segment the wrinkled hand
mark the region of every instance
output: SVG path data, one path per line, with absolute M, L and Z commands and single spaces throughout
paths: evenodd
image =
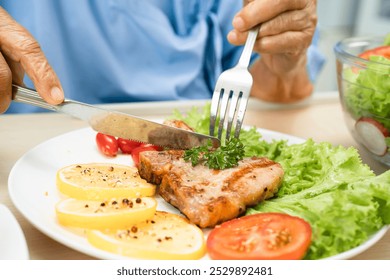
M 317 25 L 316 0 L 283 0 L 279 1 L 269 0 L 246 0 L 246 4 L 233 20 L 233 29 L 228 35 L 229 42 L 236 45 L 244 44 L 247 36 L 247 31 L 255 26 L 260 26 L 258 37 L 253 50 L 261 54 L 261 65 L 255 66 L 263 71 L 268 71 L 273 75 L 281 79 L 285 75 L 297 76 L 292 74 L 298 71 L 303 73 L 302 70 L 306 68 L 306 52 L 311 43 Z M 272 101 L 295 101 L 303 96 L 292 96 L 295 93 L 285 93 L 290 96 L 283 96 L 270 95 L 264 92 L 258 94 L 264 99 Z
M 23 85 L 23 79 L 25 72 L 30 77 L 34 84 L 36 89 L 42 97 L 50 104 L 58 104 L 62 102 L 64 98 L 62 87 L 54 71 L 49 64 L 39 45 L 29 32 L 15 21 L 10 16 L 4 9 L 0 7 L 0 113 L 5 112 L 9 106 L 12 98 L 12 83 Z

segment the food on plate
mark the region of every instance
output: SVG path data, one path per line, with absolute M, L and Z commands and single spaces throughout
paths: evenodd
M 183 217 L 176 214 L 160 211 L 156 211 L 154 217 L 145 221 L 124 229 L 113 231 L 103 231 L 93 230 L 87 231 L 87 238 L 90 243 L 98 248 L 117 254 L 135 258 L 152 259 L 198 259 L 204 256 L 206 249 L 204 235 L 202 231 Z
M 249 206 L 243 216 L 271 213 L 283 213 L 303 219 L 310 224 L 313 237 L 303 259 L 320 259 L 336 255 L 358 246 L 366 241 L 379 230 L 390 223 L 390 193 L 389 189 L 390 171 L 376 176 L 367 165 L 363 164 L 356 149 L 334 146 L 329 143 L 316 143 L 310 139 L 298 144 L 289 143 L 285 140 L 275 140 L 263 139 L 261 133 L 255 128 L 241 130 L 241 137 L 245 152 L 245 161 L 253 157 L 256 161 L 260 157 L 267 157 L 266 162 L 277 162 L 276 169 L 281 169 L 283 178 L 275 190 L 263 190 L 264 199 L 270 191 L 270 198 L 262 201 L 254 206 Z M 190 234 L 179 232 L 180 242 L 170 246 L 160 244 L 163 238 L 151 239 L 155 234 L 165 232 L 160 228 L 167 228 L 159 222 L 159 230 L 145 221 L 121 230 L 88 230 L 87 235 L 91 244 L 103 250 L 136 258 L 169 259 L 183 258 L 194 259 L 201 258 L 205 253 L 206 248 L 202 231 L 192 223 L 185 219 L 185 224 L 191 227 Z M 216 182 L 219 173 L 240 170 L 242 162 L 238 167 L 221 170 L 213 170 L 202 164 L 193 165 L 183 159 L 184 151 L 146 151 L 140 154 L 141 159 L 139 167 L 147 179 L 157 184 L 167 184 L 166 195 L 170 197 L 169 191 L 175 191 L 174 187 L 184 183 L 185 187 L 175 194 L 184 208 L 187 198 L 196 201 L 193 197 L 202 197 L 200 193 L 193 195 L 192 191 L 197 189 L 190 185 L 197 180 L 203 184 L 202 178 Z M 193 112 L 183 118 L 186 123 L 194 124 L 198 133 L 208 133 L 208 114 Z M 192 242 L 193 248 L 186 248 L 187 235 L 196 234 L 196 242 Z M 181 180 L 188 176 L 186 167 L 200 171 L 191 173 L 189 185 L 185 180 L 179 184 L 176 180 Z M 150 236 L 146 234 L 139 240 L 138 232 L 149 232 Z M 170 176 L 165 178 L 172 168 L 177 178 Z M 161 157 L 156 164 L 149 164 L 155 157 Z M 166 217 L 165 225 L 176 224 Z M 151 157 L 143 164 L 143 158 L 150 153 Z M 200 216 L 209 211 L 201 205 L 205 211 L 198 211 Z M 239 229 L 245 231 L 251 228 L 246 226 Z M 212 189 L 208 186 L 207 195 L 211 194 Z M 233 216 L 227 223 L 236 221 Z M 220 211 L 231 210 L 227 206 Z M 139 231 L 145 227 L 152 230 Z M 212 245 L 209 245 L 209 252 L 213 251 Z M 169 235 L 163 236 L 170 240 Z M 237 199 L 231 195 L 232 200 Z M 157 211 L 159 218 L 161 212 Z M 208 112 L 207 107 L 203 111 Z
M 97 133 L 96 136 L 96 143 L 98 148 L 100 152 L 107 156 L 111 157 L 115 157 L 117 155 L 119 146 L 116 137 L 109 135 L 101 133 Z
M 57 173 L 56 182 L 58 190 L 62 193 L 73 198 L 85 200 L 99 200 L 97 201 L 124 198 L 130 198 L 146 196 L 153 196 L 155 193 L 156 186 L 147 182 L 140 177 L 136 167 L 116 164 L 104 163 L 87 163 L 83 164 L 75 164 L 61 168 Z
M 194 132 L 194 129 L 188 125 L 188 124 L 181 120 L 175 119 L 168 119 L 163 122 L 163 124 L 174 127 Z
M 141 198 L 125 198 L 100 201 L 82 200 L 71 198 L 67 198 L 62 200 L 56 204 L 56 215 L 59 222 L 62 226 L 77 227 L 87 229 L 115 229 L 124 228 L 144 221 L 153 218 L 157 205 L 156 199 L 149 197 L 143 197 Z
M 96 143 L 99 151 L 103 154 L 109 157 L 116 157 L 119 151 L 124 154 L 131 154 L 133 161 L 137 166 L 139 157 L 139 153 L 145 150 L 162 150 L 163 148 L 158 146 L 147 143 L 143 143 L 138 141 L 121 138 L 117 138 L 113 136 L 105 134 L 98 132 L 96 135 Z
M 386 141 L 386 137 L 390 137 L 389 130 L 385 127 L 379 122 L 374 119 L 367 117 L 361 117 L 355 124 L 355 129 L 359 136 L 361 141 L 367 149 L 378 156 L 382 156 L 386 154 L 388 149 Z
M 120 138 L 117 139 L 117 140 L 119 148 L 122 152 L 122 153 L 127 154 L 131 154 L 133 150 L 141 145 L 142 143 L 137 141 Z
M 160 147 L 155 145 L 149 144 L 143 144 L 133 150 L 131 154 L 133 162 L 135 166 L 138 166 L 139 162 L 139 155 L 141 152 L 148 151 L 160 151 L 163 149 Z
M 257 205 L 248 209 L 245 215 L 270 212 L 278 212 L 300 217 L 311 224 L 313 239 L 304 259 L 322 259 L 342 253 L 358 246 L 367 241 L 371 236 L 390 223 L 390 170 L 377 175 L 362 160 L 357 149 L 353 147 L 334 146 L 330 143 L 324 142 L 317 143 L 310 139 L 300 142 L 290 138 L 288 142 L 282 138 L 275 140 L 268 134 L 264 137 L 258 129 L 253 127 L 241 130 L 240 138 L 245 148 L 245 157 L 258 156 L 264 156 L 280 164 L 285 172 L 282 183 L 274 197 L 263 201 Z M 199 133 L 208 133 L 210 103 L 202 108 L 194 107 L 185 115 L 176 110 L 170 118 L 180 119 L 192 126 Z M 377 108 L 390 110 L 390 106 Z
M 212 143 L 210 142 L 206 145 L 193 148 L 185 151 L 184 156 L 184 160 L 190 161 L 193 166 L 201 163 L 212 169 L 224 169 L 233 167 L 237 166 L 239 161 L 243 159 L 245 153 L 244 146 L 240 140 L 236 138 L 232 138 L 222 145 L 217 148 L 212 147 Z
M 176 150 L 166 151 L 147 151 L 140 154 L 139 172 L 141 177 L 145 179 L 150 183 L 159 185 L 159 193 L 166 201 L 179 209 L 193 223 L 203 228 L 212 227 L 218 224 L 243 214 L 248 206 L 253 206 L 262 201 L 273 196 L 282 182 L 283 176 L 283 169 L 279 164 L 266 158 L 251 157 L 241 160 L 236 167 L 220 170 L 211 169 L 204 165 L 193 165 L 183 159 L 184 151 Z
M 117 138 L 109 135 L 98 132 L 96 135 L 96 140 L 97 146 L 100 152 L 107 156 L 112 157 L 116 157 L 119 150 L 124 154 L 128 154 L 132 156 L 133 163 L 137 166 L 139 161 L 139 153 L 145 151 L 150 150 L 159 151 L 164 149 L 159 146 L 154 145 L 147 143 L 142 143 L 134 140 L 130 140 L 121 138 Z M 176 124 L 172 122 L 171 124 Z
M 228 259 L 265 260 L 297 260 L 303 258 L 310 245 L 312 232 L 310 224 L 301 218 L 279 213 L 260 213 L 237 218 L 223 223 L 212 229 L 207 238 L 207 248 L 209 256 L 213 259 L 228 260 Z
M 345 148 L 341 146 L 335 147 L 326 142 L 316 143 L 312 140 L 308 140 L 302 144 L 284 145 L 274 157 L 283 167 L 285 171 L 284 180 L 275 197 L 247 210 L 247 214 L 274 212 L 280 212 L 300 217 L 310 223 L 313 233 L 313 240 L 304 259 L 320 259 L 333 256 L 357 247 L 366 241 L 375 233 L 383 227 L 390 224 L 390 189 L 389 185 L 390 179 L 390 171 L 376 176 L 367 164 L 363 164 L 357 150 L 353 147 Z

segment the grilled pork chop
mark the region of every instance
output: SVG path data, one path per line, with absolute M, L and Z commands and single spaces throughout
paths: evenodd
M 252 206 L 274 195 L 281 183 L 284 173 L 282 167 L 277 163 L 266 158 L 255 157 L 243 159 L 237 167 L 221 170 L 210 169 L 203 165 L 192 166 L 190 162 L 184 161 L 183 157 L 184 151 L 174 150 L 167 151 L 145 151 L 140 154 L 139 172 L 141 177 L 154 184 L 159 185 L 159 194 L 168 202 L 180 210 L 192 222 L 203 228 L 212 227 L 220 223 L 236 217 L 243 213 L 247 206 Z

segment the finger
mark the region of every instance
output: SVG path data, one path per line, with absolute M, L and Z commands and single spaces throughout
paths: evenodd
M 305 51 L 309 46 L 311 41 L 312 35 L 312 31 L 301 32 L 289 31 L 284 33 L 265 37 L 258 40 L 257 41 L 254 47 L 255 51 L 262 53 L 277 54 L 289 54 L 296 55 L 301 53 Z
M 287 11 L 304 9 L 311 2 L 306 0 L 282 0 L 278 1 L 270 0 L 256 0 L 250 2 L 234 17 L 233 22 L 233 27 L 239 31 L 243 32 L 248 30 L 252 28 L 257 25 L 267 21 Z
M 0 51 L 0 113 L 1 113 L 5 112 L 8 108 L 10 104 L 12 97 L 12 74 L 10 69 L 3 56 Z
M 312 33 L 308 38 L 311 42 L 312 35 L 314 34 L 315 28 L 317 21 L 317 17 L 314 15 L 308 15 L 308 12 L 305 10 L 299 10 L 297 11 L 289 11 L 282 14 L 264 23 L 260 27 L 258 37 L 259 38 L 285 33 L 289 31 L 306 32 Z M 239 32 L 236 30 L 232 30 L 228 35 L 229 42 L 235 45 L 240 45 L 244 44 L 247 37 L 247 32 Z
M 25 72 L 23 68 L 20 63 L 14 61 L 10 59 L 5 56 L 4 58 L 7 63 L 10 70 L 11 70 L 12 76 L 12 83 L 17 85 L 24 86 L 24 82 L 23 81 Z
M 10 59 L 20 64 L 33 82 L 37 91 L 48 103 L 55 104 L 61 103 L 63 101 L 64 97 L 62 88 L 57 76 L 52 68 L 49 64 L 39 45 L 26 29 L 13 20 L 1 7 L 0 10 L 0 17 L 1 21 L 0 30 L 0 41 L 1 51 Z
M 263 23 L 259 31 L 259 37 L 263 37 L 280 34 L 289 31 L 301 31 L 309 29 L 314 30 L 317 22 L 317 18 L 315 14 L 311 14 L 308 10 L 296 10 L 292 11 L 288 11 L 283 13 L 268 21 Z

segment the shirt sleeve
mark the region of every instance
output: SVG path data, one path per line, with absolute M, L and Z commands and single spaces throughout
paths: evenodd
M 216 1 L 216 13 L 220 30 L 222 37 L 222 71 L 233 67 L 238 61 L 243 48 L 243 46 L 237 46 L 233 45 L 228 42 L 227 37 L 228 33 L 233 29 L 232 25 L 232 21 L 234 17 L 242 8 L 242 1 L 228 1 L 225 0 L 221 1 Z
M 307 60 L 307 69 L 309 77 L 312 83 L 314 83 L 317 79 L 326 61 L 325 57 L 320 50 L 318 46 L 319 40 L 319 30 L 317 29 L 313 37 L 312 44 L 309 46 L 307 54 L 308 59 Z

